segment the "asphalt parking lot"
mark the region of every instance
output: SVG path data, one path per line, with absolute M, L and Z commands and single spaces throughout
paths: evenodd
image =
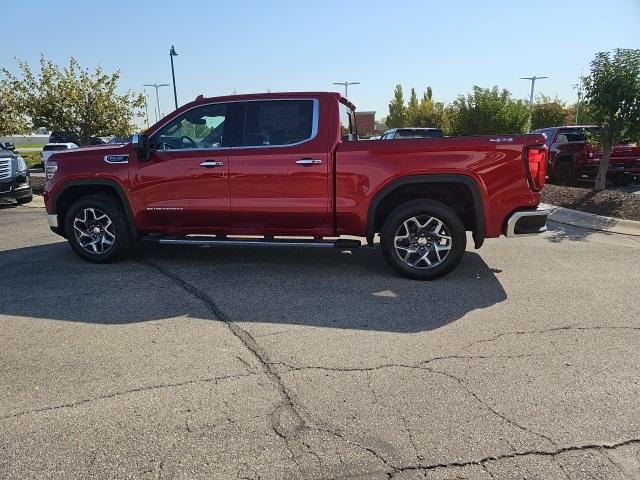
M 602 233 L 554 224 L 549 232 L 537 238 L 488 240 L 480 251 L 469 250 L 459 268 L 444 279 L 426 284 L 394 276 L 375 249 L 363 248 L 349 252 L 295 249 L 146 247 L 121 264 L 97 266 L 81 261 L 62 239 L 48 231 L 39 202 L 24 207 L 0 206 L 0 267 L 3 273 L 0 313 L 0 478 L 145 478 L 290 479 L 322 478 L 397 479 L 587 479 L 640 478 L 640 237 Z

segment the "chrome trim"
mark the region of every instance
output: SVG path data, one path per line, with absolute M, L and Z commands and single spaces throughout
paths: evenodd
M 201 163 L 200 162 L 200 166 L 206 167 L 208 168 L 213 167 L 224 166 L 224 163 L 220 161 L 218 161 L 209 160 Z
M 213 239 L 205 238 L 201 239 L 195 238 L 162 238 L 158 240 L 160 244 L 181 245 L 219 245 L 242 246 L 264 246 L 287 247 L 298 247 L 335 248 L 336 241 L 295 240 L 277 239 L 270 240 L 256 239 Z
M 159 150 L 153 149 L 149 149 L 149 151 L 166 153 L 181 152 L 194 152 L 205 151 L 214 152 L 230 150 L 233 148 L 229 147 L 217 147 L 215 148 L 194 148 L 172 149 Z
M 57 214 L 47 214 L 45 215 L 49 226 L 53 228 L 57 228 L 58 226 L 58 218 Z
M 128 163 L 129 158 L 129 154 L 109 154 L 104 156 L 104 160 L 106 163 L 115 164 L 124 164 Z M 115 161 L 109 160 L 110 156 L 112 158 L 118 157 L 122 160 L 118 161 Z
M 296 161 L 296 165 L 297 164 L 305 166 L 310 166 L 318 164 L 322 164 L 322 161 L 318 159 L 301 159 Z
M 182 112 L 182 115 L 196 108 L 204 106 L 224 104 L 257 102 L 274 101 L 283 101 L 302 100 L 313 101 L 312 126 L 311 136 L 308 138 L 299 142 L 285 145 L 270 145 L 248 146 L 223 147 L 215 148 L 194 148 L 159 150 L 149 149 L 149 151 L 159 152 L 196 151 L 216 151 L 242 149 L 271 148 L 285 148 L 299 145 L 315 139 L 318 133 L 319 125 L 319 100 L 316 98 L 302 97 L 290 97 L 286 98 L 266 99 L 254 99 L 213 102 L 203 103 L 192 107 Z M 172 117 L 146 136 L 150 138 L 154 135 L 161 129 L 177 117 Z
M 7 190 L 0 190 L 0 194 L 10 193 L 12 191 L 12 187 L 13 186 L 9 185 L 9 189 Z
M 11 178 L 12 176 L 12 158 L 10 157 L 8 158 L 4 158 L 0 159 L 0 179 L 4 179 Z
M 517 237 L 532 236 L 541 233 L 545 232 L 547 229 L 546 224 L 539 232 L 527 234 L 515 234 L 515 228 L 516 224 L 519 219 L 524 217 L 541 216 L 548 217 L 551 212 L 547 209 L 539 207 L 538 206 L 536 210 L 522 210 L 514 212 L 508 219 L 507 224 L 505 236 L 510 238 Z

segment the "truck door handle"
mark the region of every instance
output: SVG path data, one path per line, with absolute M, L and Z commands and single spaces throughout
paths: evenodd
M 225 164 L 221 161 L 207 160 L 200 163 L 200 166 L 207 168 L 212 168 L 222 166 Z
M 296 161 L 296 165 L 297 164 L 305 166 L 310 166 L 318 164 L 322 164 L 322 161 L 318 159 L 304 158 L 306 159 L 301 159 Z

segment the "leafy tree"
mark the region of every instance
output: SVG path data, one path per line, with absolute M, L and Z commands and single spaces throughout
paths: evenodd
M 418 105 L 416 96 L 416 106 L 412 108 L 410 100 L 407 110 L 407 125 L 418 127 L 431 127 L 444 128 L 445 124 L 445 112 L 444 103 L 433 101 L 433 96 L 431 87 L 427 87 Z M 412 98 L 414 92 L 412 88 Z
M 541 128 L 565 125 L 570 124 L 575 118 L 575 111 L 572 113 L 565 103 L 556 97 L 553 101 L 548 97 L 543 95 L 539 95 L 533 108 L 532 117 L 532 130 Z
M 23 134 L 29 131 L 28 121 L 22 112 L 16 108 L 16 104 L 15 97 L 7 81 L 0 81 L 0 135 L 5 136 L 17 134 Z
M 81 145 L 90 143 L 91 137 L 110 135 L 127 136 L 135 129 L 133 122 L 135 117 L 141 117 L 145 99 L 142 94 L 128 91 L 121 95 L 116 93 L 120 76 L 120 70 L 108 75 L 99 65 L 92 73 L 81 67 L 76 59 L 71 58 L 68 65 L 62 68 L 41 55 L 39 72 L 35 73 L 25 61 L 18 60 L 19 75 L 14 75 L 3 67 L 0 71 L 4 75 L 3 84 L 13 92 L 10 102 L 15 110 L 22 112 L 29 118 L 32 127 L 46 127 L 51 130 L 68 132 Z
M 601 191 L 605 189 L 607 171 L 612 148 L 614 144 L 627 139 L 640 139 L 640 49 L 617 49 L 612 52 L 598 52 L 591 64 L 590 74 L 582 78 L 587 108 L 595 123 L 601 127 L 596 139 L 602 150 L 602 156 L 596 178 L 594 190 Z
M 389 114 L 386 119 L 386 124 L 388 128 L 397 128 L 405 126 L 406 122 L 406 108 L 404 104 L 404 98 L 402 86 L 399 83 L 395 88 L 393 98 L 389 104 Z
M 496 85 L 491 89 L 474 86 L 473 91 L 466 96 L 461 95 L 448 107 L 447 112 L 448 121 L 450 125 L 451 133 L 455 135 L 468 135 L 489 134 L 522 133 L 526 131 L 529 114 L 528 103 L 522 100 L 513 100 L 509 91 L 505 89 L 499 90 Z
M 407 105 L 405 112 L 405 126 L 413 127 L 418 126 L 415 122 L 417 116 L 419 112 L 420 106 L 416 92 L 414 88 L 412 88 L 410 98 Z

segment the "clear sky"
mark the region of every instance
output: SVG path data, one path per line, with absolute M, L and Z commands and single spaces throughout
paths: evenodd
M 331 83 L 345 80 L 362 82 L 350 88 L 349 97 L 361 110 L 377 110 L 377 118 L 385 116 L 394 86 L 401 82 L 407 94 L 413 85 L 420 93 L 430 84 L 437 100 L 449 101 L 475 86 L 508 88 L 517 98 L 529 98 L 529 83 L 518 78 L 534 75 L 551 77 L 538 83 L 535 91 L 574 102 L 576 95 L 573 85 L 597 51 L 640 47 L 640 0 L 540 0 L 536 1 L 478 0 L 333 1 L 296 1 L 130 0 L 90 1 L 2 0 L 0 7 L 3 16 L 0 65 L 15 71 L 14 56 L 36 65 L 41 52 L 58 63 L 64 63 L 73 55 L 87 68 L 100 64 L 107 70 L 122 69 L 122 87 L 141 90 L 144 83 L 172 83 L 168 52 L 171 44 L 176 46 L 176 79 L 179 103 L 190 101 L 202 92 L 205 96 L 266 91 L 340 90 Z M 163 114 L 174 108 L 171 87 L 160 89 Z

